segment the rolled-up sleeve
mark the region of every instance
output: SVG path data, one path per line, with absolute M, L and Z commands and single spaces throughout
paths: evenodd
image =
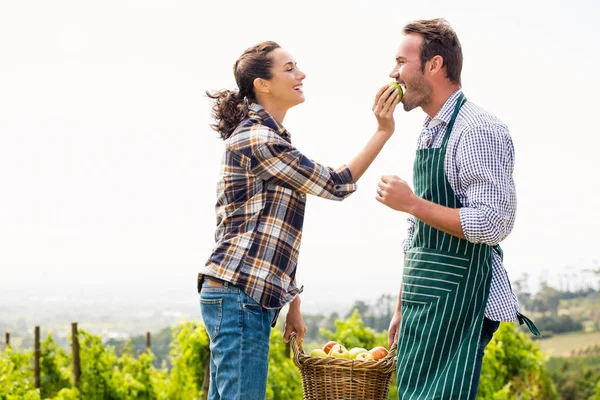
M 350 169 L 345 166 L 337 169 L 322 166 L 306 157 L 287 141 L 272 139 L 257 146 L 251 157 L 251 168 L 253 173 L 265 181 L 293 189 L 303 193 L 309 194 L 332 200 L 342 200 L 357 190 Z
M 495 245 L 502 241 L 513 229 L 516 212 L 516 195 L 514 181 L 512 175 L 514 164 L 514 148 L 507 129 L 504 125 L 484 125 L 463 133 L 457 148 L 457 162 L 461 184 L 465 189 L 469 205 L 460 209 L 460 221 L 465 238 L 471 242 Z

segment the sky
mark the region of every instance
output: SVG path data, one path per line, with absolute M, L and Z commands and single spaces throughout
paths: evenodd
M 518 200 L 517 220 L 512 234 L 502 243 L 507 271 L 512 280 L 528 272 L 534 288 L 540 277 L 556 284 L 571 270 L 597 266 L 600 181 L 598 161 L 599 131 L 597 122 L 600 62 L 598 16 L 600 5 L 591 1 L 429 1 L 411 2 L 391 1 L 215 2 L 161 0 L 41 1 L 0 2 L 0 303 L 50 297 L 127 298 L 130 303 L 147 299 L 177 299 L 196 304 L 195 276 L 214 246 L 216 188 L 223 143 L 210 128 L 210 104 L 204 91 L 236 87 L 231 66 L 247 47 L 264 40 L 274 40 L 290 53 L 307 76 L 304 82 L 306 102 L 289 110 L 284 123 L 300 152 L 332 168 L 348 162 L 362 147 L 377 127 L 371 108 L 375 93 L 389 78 L 403 25 L 415 19 L 446 17 L 458 34 L 464 50 L 463 89 L 468 99 L 499 117 L 509 126 L 516 151 L 515 177 Z M 374 198 L 380 176 L 393 173 L 410 182 L 416 142 L 425 113 L 418 109 L 409 113 L 396 109 L 396 133 L 358 184 L 359 190 L 341 203 L 309 197 L 298 269 L 298 282 L 304 285 L 303 306 L 312 312 L 333 303 L 375 298 L 384 293 L 397 294 L 402 277 L 402 242 L 406 233 L 406 216 L 381 205 Z

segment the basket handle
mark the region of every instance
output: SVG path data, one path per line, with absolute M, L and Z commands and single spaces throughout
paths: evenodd
M 395 342 L 389 350 L 388 353 L 384 358 L 392 358 L 396 356 L 397 345 Z
M 301 341 L 300 344 L 297 340 L 296 334 L 295 333 L 291 333 L 290 338 L 290 342 L 293 355 L 293 361 L 296 366 L 300 368 L 299 356 L 301 355 L 305 355 L 305 353 Z

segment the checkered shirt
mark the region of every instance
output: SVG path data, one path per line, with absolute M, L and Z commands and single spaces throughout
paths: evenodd
M 264 307 L 270 309 L 279 309 L 294 299 L 303 289 L 294 283 L 301 239 L 307 193 L 332 200 L 342 200 L 355 191 L 356 187 L 349 169 L 345 166 L 336 170 L 321 165 L 307 158 L 292 145 L 290 134 L 258 104 L 250 104 L 248 116 L 225 142 L 225 150 L 222 162 L 221 177 L 217 185 L 217 225 L 215 237 L 216 244 L 206 264 L 198 274 L 199 291 L 202 276 L 214 277 L 232 283 Z
M 483 243 L 493 246 L 501 242 L 511 231 L 514 225 L 517 204 L 515 186 L 512 175 L 514 164 L 514 149 L 508 128 L 500 120 L 471 102 L 467 101 L 461 108 L 448 141 L 445 159 L 445 169 L 447 178 L 458 199 L 463 206 L 460 210 L 460 222 L 465 236 L 468 241 L 476 243 Z M 517 321 L 518 301 L 512 289 L 500 255 L 497 251 L 493 250 L 491 290 L 485 312 L 487 318 L 497 321 Z M 434 118 L 426 117 L 423 126 L 423 130 L 418 139 L 417 149 L 441 147 L 446 128 L 450 121 L 456 102 L 462 91 L 458 89 L 446 102 L 442 108 Z M 410 216 L 407 238 L 403 242 L 404 252 L 408 250 L 414 233 L 415 221 L 414 217 Z

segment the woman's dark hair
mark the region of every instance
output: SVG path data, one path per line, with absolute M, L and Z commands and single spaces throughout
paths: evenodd
M 257 101 L 253 86 L 255 78 L 272 79 L 272 58 L 269 54 L 274 50 L 281 47 L 273 41 L 265 41 L 249 48 L 241 55 L 235 63 L 233 68 L 234 76 L 239 90 L 230 91 L 226 89 L 212 92 L 206 91 L 207 96 L 215 101 L 212 108 L 212 116 L 216 122 L 210 126 L 219 133 L 222 139 L 227 139 L 233 132 L 239 123 L 247 116 L 249 104 Z

